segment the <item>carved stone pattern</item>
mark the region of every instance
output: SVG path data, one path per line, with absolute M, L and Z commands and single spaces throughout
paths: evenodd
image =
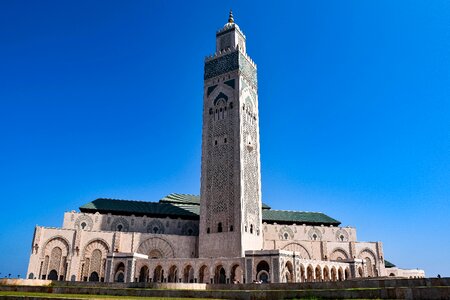
M 164 258 L 174 258 L 175 254 L 173 246 L 169 242 L 164 239 L 157 237 L 147 239 L 139 245 L 137 252 L 142 254 L 149 255 L 151 251 L 157 250 L 163 257 Z
M 220 39 L 220 49 L 226 49 L 231 47 L 231 41 L 229 33 L 228 35 L 221 36 Z
M 61 255 L 65 257 L 68 255 L 69 251 L 69 247 L 68 243 L 62 238 L 60 237 L 57 237 L 50 239 L 46 244 L 41 254 L 42 259 L 45 255 L 49 256 L 51 255 L 51 251 L 56 247 L 60 248 L 62 250 L 62 254 Z
M 239 69 L 246 79 L 250 82 L 256 87 L 257 85 L 257 75 L 256 68 L 249 62 L 245 56 L 240 53 L 239 54 Z
M 129 230 L 129 224 L 127 220 L 125 218 L 121 217 L 116 217 L 118 218 L 115 218 L 111 225 L 111 230 L 113 231 L 117 231 L 117 229 L 118 225 L 122 225 L 123 227 L 121 231 L 126 232 L 130 231 Z
M 348 232 L 344 229 L 341 228 L 336 232 L 335 237 L 336 235 L 336 240 L 339 241 L 347 241 L 349 240 L 349 236 Z M 341 239 L 341 236 L 343 236 L 343 239 Z
M 333 250 L 330 256 L 330 260 L 344 260 L 349 258 L 349 254 L 343 249 L 339 248 L 337 248 Z
M 298 252 L 301 258 L 304 259 L 311 259 L 311 257 L 305 247 L 300 244 L 296 243 L 292 243 L 285 245 L 282 249 L 282 250 Z
M 62 253 L 62 249 L 59 247 L 54 247 L 51 252 L 50 259 L 49 270 L 56 270 L 59 275 L 59 271 L 61 263 Z
M 83 222 L 86 223 L 86 228 L 85 226 L 84 230 L 92 230 L 93 226 L 93 221 L 91 217 L 86 215 L 81 215 L 76 219 L 75 224 L 75 229 L 82 229 L 81 225 Z
M 148 233 L 149 233 L 163 234 L 165 232 L 165 228 L 163 223 L 161 221 L 157 220 L 153 220 L 149 222 L 146 229 Z M 155 228 L 157 229 L 155 233 Z
M 192 222 L 187 222 L 189 223 L 185 223 L 182 228 L 182 234 L 184 235 L 188 235 L 197 236 L 198 234 L 198 225 L 196 223 Z M 191 230 L 191 234 L 189 234 L 189 230 Z
M 89 272 L 91 273 L 96 271 L 99 276 L 103 275 L 101 273 L 102 255 L 101 251 L 97 249 L 95 249 L 92 253 L 92 255 L 90 261 L 90 265 Z
M 243 125 L 243 139 L 249 137 L 253 144 L 253 148 L 250 152 L 244 145 L 242 166 L 243 172 L 243 182 L 244 188 L 243 192 L 244 210 L 244 216 L 246 224 L 249 228 L 251 224 L 258 226 L 259 222 L 260 209 L 259 204 L 260 195 L 259 180 L 259 167 L 258 163 L 259 159 L 258 155 L 259 151 L 258 152 L 259 143 L 257 135 L 257 122 L 252 123 L 249 118 L 244 115 L 248 113 L 240 108 L 241 114 L 242 112 L 241 118 Z M 259 228 L 254 228 L 255 230 L 259 230 Z M 256 111 L 251 113 L 256 114 Z
M 294 235 L 294 234 L 293 230 L 289 227 L 287 226 L 283 226 L 279 231 L 279 238 L 280 240 L 293 239 Z M 287 233 L 287 237 L 286 239 L 286 235 Z
M 231 53 L 217 58 L 213 60 L 209 61 L 205 63 L 204 72 L 204 79 L 206 80 L 220 75 L 237 69 L 239 68 L 239 61 L 238 50 Z
M 320 241 L 322 238 L 322 233 L 316 228 L 312 228 L 308 231 L 308 235 L 310 239 L 310 240 L 315 240 Z M 316 238 L 314 239 L 314 235 L 316 235 Z
M 234 215 L 233 211 L 234 207 L 234 185 L 233 181 L 234 173 L 234 147 L 235 141 L 233 133 L 233 123 L 234 115 L 233 110 L 238 108 L 231 109 L 228 107 L 225 118 L 218 120 L 214 120 L 214 115 L 207 115 L 208 121 L 208 128 L 206 145 L 207 149 L 206 166 L 206 197 L 208 200 L 206 204 L 207 208 L 206 221 L 207 226 L 214 230 L 216 229 L 216 222 L 222 222 L 222 227 L 227 229 Z M 223 136 L 227 136 L 227 143 L 223 143 Z M 215 109 L 224 104 L 219 102 L 217 106 L 212 109 Z M 219 144 L 215 145 L 214 140 L 220 140 Z

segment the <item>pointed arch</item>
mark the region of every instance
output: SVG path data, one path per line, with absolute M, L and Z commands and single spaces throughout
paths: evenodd
M 341 260 L 345 260 L 350 258 L 349 254 L 344 249 L 339 247 L 339 248 L 334 248 L 330 255 L 330 260 L 334 261 Z
M 301 258 L 304 259 L 311 259 L 311 257 L 309 253 L 306 248 L 302 245 L 298 243 L 289 243 L 282 248 L 282 250 L 298 252 Z
M 151 237 L 140 244 L 137 250 L 137 252 L 143 254 L 151 256 L 154 254 L 158 254 L 157 258 L 173 258 L 175 257 L 175 253 L 174 248 L 171 244 L 171 243 L 164 239 L 160 237 Z M 160 255 L 161 257 L 158 256 Z

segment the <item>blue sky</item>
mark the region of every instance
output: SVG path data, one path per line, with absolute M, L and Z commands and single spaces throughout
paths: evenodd
M 61 226 L 63 214 L 99 197 L 156 201 L 170 192 L 199 194 L 200 179 L 201 127 L 204 57 L 214 52 L 216 30 L 225 24 L 229 8 L 233 8 L 235 19 L 247 37 L 247 51 L 258 65 L 263 200 L 276 209 L 321 211 L 358 230 L 358 239 L 368 241 L 383 241 L 386 258 L 402 268 L 424 268 L 428 276 L 450 276 L 450 262 L 445 255 L 450 247 L 450 33 L 450 1 L 180 1 L 0 1 L 0 181 L 2 205 L 0 274 L 25 275 L 34 225 Z

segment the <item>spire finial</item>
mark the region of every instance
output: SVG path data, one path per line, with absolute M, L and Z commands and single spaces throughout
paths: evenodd
M 230 8 L 229 18 L 228 19 L 228 23 L 234 23 L 234 20 L 232 11 Z

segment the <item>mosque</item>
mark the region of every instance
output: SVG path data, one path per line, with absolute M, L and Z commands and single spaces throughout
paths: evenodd
M 27 278 L 67 281 L 134 282 L 232 283 L 271 282 L 339 281 L 367 277 L 389 276 L 415 278 L 424 277 L 424 271 L 399 269 L 385 260 L 382 242 L 358 242 L 355 228 L 340 226 L 341 222 L 323 213 L 277 210 L 262 202 L 261 189 L 257 67 L 246 51 L 246 38 L 230 13 L 228 21 L 216 34 L 216 53 L 205 58 L 200 196 L 185 194 L 170 194 L 155 202 L 135 201 L 100 198 L 80 206 L 79 211 L 65 212 L 62 228 L 35 226 Z

